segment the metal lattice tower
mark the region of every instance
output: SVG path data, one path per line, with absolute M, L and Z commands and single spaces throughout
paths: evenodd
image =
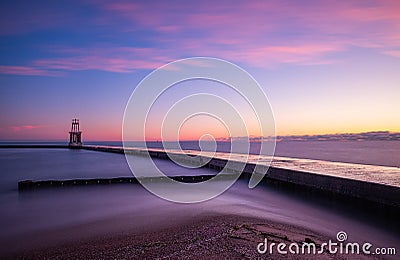
M 82 133 L 79 128 L 79 120 L 75 118 L 72 121 L 71 131 L 69 132 L 70 136 L 69 146 L 72 147 L 78 147 L 82 145 L 81 135 Z

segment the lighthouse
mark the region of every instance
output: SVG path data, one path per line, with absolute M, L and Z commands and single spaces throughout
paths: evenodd
M 71 131 L 69 132 L 70 136 L 69 147 L 72 148 L 77 148 L 82 146 L 81 133 L 82 133 L 79 128 L 79 120 L 75 118 L 72 121 Z

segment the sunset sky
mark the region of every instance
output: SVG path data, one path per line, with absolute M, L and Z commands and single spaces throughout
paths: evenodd
M 277 135 L 342 133 L 386 130 L 400 133 L 400 1 L 168 1 L 0 1 L 0 140 L 67 140 L 72 117 L 80 118 L 84 140 L 120 140 L 123 114 L 128 99 L 137 84 L 151 71 L 162 65 L 175 60 L 195 56 L 209 56 L 227 60 L 244 68 L 259 82 L 269 99 L 274 112 Z M 183 126 L 182 139 L 196 138 L 209 131 L 224 133 L 224 128 L 216 122 L 214 131 L 204 118 Z M 204 88 L 222 96 L 231 94 L 215 86 L 204 83 Z M 168 108 L 168 94 L 158 106 L 160 112 Z M 186 92 L 185 88 L 175 88 L 176 96 Z M 194 89 L 202 90 L 203 85 L 196 83 Z

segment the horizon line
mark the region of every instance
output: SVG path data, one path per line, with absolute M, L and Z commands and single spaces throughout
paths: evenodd
M 215 141 L 228 141 L 233 140 L 248 139 L 252 142 L 256 142 L 262 140 L 268 141 L 274 139 L 277 141 L 282 141 L 288 140 L 293 141 L 312 140 L 316 141 L 331 140 L 340 141 L 353 140 L 353 141 L 361 139 L 362 140 L 389 140 L 400 141 L 400 132 L 393 132 L 386 130 L 380 130 L 378 131 L 374 131 L 358 132 L 354 133 L 348 132 L 329 134 L 308 134 L 286 135 L 268 136 L 264 137 L 260 136 L 247 136 L 227 137 L 223 137 L 215 138 Z M 0 142 L 68 142 L 68 138 L 62 139 L 0 139 Z M 107 140 L 103 139 L 88 139 L 83 142 L 123 142 L 122 139 Z M 200 141 L 195 139 L 184 139 L 180 140 L 164 140 L 165 142 L 184 141 Z M 149 139 L 145 142 L 162 142 L 162 139 Z M 127 142 L 141 142 L 143 141 L 137 140 L 130 140 Z

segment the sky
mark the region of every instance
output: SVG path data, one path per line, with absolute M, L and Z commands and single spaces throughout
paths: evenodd
M 120 140 L 124 110 L 132 92 L 143 78 L 158 67 L 175 60 L 197 56 L 213 57 L 229 61 L 243 68 L 256 79 L 268 97 L 274 114 L 277 135 L 306 135 L 381 131 L 400 132 L 400 1 L 172 1 L 0 1 L 0 140 L 67 140 L 72 118 L 79 117 L 84 140 Z M 197 83 L 192 86 L 178 87 L 165 95 L 153 109 L 154 127 L 158 127 L 157 121 L 169 106 L 172 98 L 196 91 L 208 91 L 236 102 L 237 97 L 224 88 L 205 82 Z M 181 139 L 196 139 L 208 132 L 215 132 L 218 139 L 228 134 L 222 123 L 200 115 L 182 126 Z M 149 139 L 159 139 L 159 132 L 156 128 L 148 130 L 155 133 Z M 258 134 L 254 128 L 250 134 Z

